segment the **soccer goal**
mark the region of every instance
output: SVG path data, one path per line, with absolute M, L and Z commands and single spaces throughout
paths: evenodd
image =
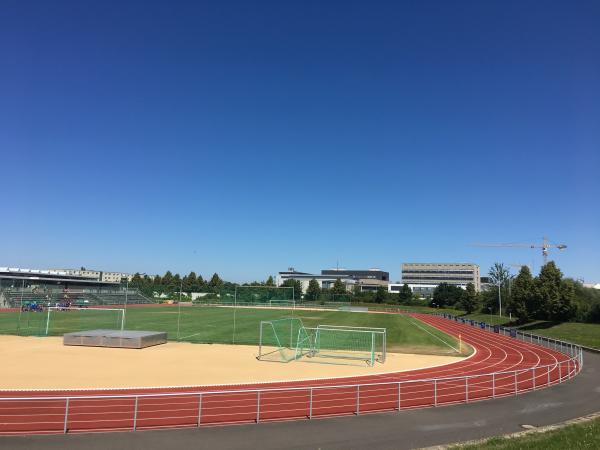
M 125 309 L 121 308 L 99 308 L 57 307 L 48 307 L 46 319 L 45 330 L 45 335 L 58 334 L 63 334 L 69 332 L 98 329 L 124 330 Z
M 274 307 L 278 307 L 295 308 L 296 302 L 293 300 L 269 300 L 269 306 Z
M 326 325 L 319 325 L 315 328 L 306 329 L 313 347 L 308 356 L 330 358 L 339 358 L 366 361 L 369 365 L 373 366 L 375 362 L 384 363 L 386 358 L 386 328 L 359 327 Z
M 310 338 L 300 318 L 283 318 L 273 320 L 265 321 L 260 321 L 259 340 L 259 353 L 257 359 L 267 361 L 288 362 L 299 359 L 304 355 L 310 352 L 313 346 L 310 342 Z
M 273 301 L 295 301 L 293 287 L 283 286 L 236 286 L 234 294 L 234 304 L 239 305 L 268 305 Z

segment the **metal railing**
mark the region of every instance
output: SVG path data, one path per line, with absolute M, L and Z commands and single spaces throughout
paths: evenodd
M 565 360 L 529 368 L 469 375 L 371 383 L 188 392 L 149 393 L 114 395 L 33 396 L 0 398 L 0 434 L 31 433 L 37 432 L 58 433 L 85 431 L 130 430 L 165 427 L 199 427 L 205 425 L 254 422 L 289 419 L 311 419 L 317 417 L 387 411 L 465 403 L 487 399 L 515 395 L 564 382 L 578 374 L 583 365 L 582 347 L 567 342 L 519 332 L 515 338 L 528 343 L 545 347 L 568 356 Z M 487 331 L 496 332 L 493 327 Z M 507 333 L 498 329 L 499 334 Z

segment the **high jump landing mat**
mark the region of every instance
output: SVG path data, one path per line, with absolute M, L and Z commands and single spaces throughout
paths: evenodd
M 167 332 L 117 330 L 96 329 L 96 330 L 81 331 L 68 333 L 63 335 L 63 345 L 104 347 L 125 348 L 140 349 L 152 346 L 163 344 L 167 342 Z

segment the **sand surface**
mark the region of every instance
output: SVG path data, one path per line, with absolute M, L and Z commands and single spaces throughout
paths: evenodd
M 377 363 L 372 367 L 358 361 L 345 364 L 326 364 L 314 362 L 320 358 L 304 359 L 288 363 L 257 361 L 258 348 L 254 346 L 239 346 L 212 344 L 170 343 L 144 349 L 125 349 L 67 346 L 63 346 L 61 337 L 34 337 L 0 336 L 0 389 L 42 389 L 109 388 L 233 384 L 367 375 L 408 370 L 452 363 L 463 359 L 459 357 L 388 353 L 385 364 Z

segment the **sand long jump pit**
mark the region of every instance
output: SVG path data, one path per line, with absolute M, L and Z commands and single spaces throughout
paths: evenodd
M 437 366 L 457 362 L 464 358 L 453 356 L 444 356 L 388 353 L 385 363 L 372 366 L 357 364 L 319 364 L 302 359 L 287 363 L 277 363 L 257 360 L 258 346 L 169 342 L 163 345 L 141 349 L 64 346 L 61 337 L 41 337 L 0 336 L 0 390 L 25 389 L 85 389 L 184 386 L 238 384 L 371 375 Z

